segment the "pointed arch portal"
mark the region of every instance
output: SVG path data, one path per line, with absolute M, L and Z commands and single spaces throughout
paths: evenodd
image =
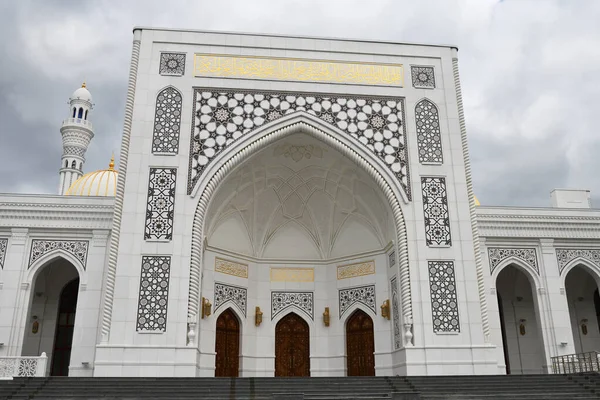
M 229 308 L 219 315 L 216 322 L 216 335 L 215 350 L 216 354 L 215 361 L 215 377 L 239 377 L 240 338 L 240 324 L 234 312 Z
M 346 322 L 346 338 L 347 376 L 375 376 L 374 341 L 374 334 L 373 321 L 370 316 L 360 309 L 357 309 Z
M 294 313 L 289 313 L 278 322 L 275 329 L 275 376 L 310 376 L 310 363 L 309 326 L 301 317 Z

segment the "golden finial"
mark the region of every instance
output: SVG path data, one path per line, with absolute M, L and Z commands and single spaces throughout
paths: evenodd
M 86 82 L 85 81 L 83 82 L 81 87 L 84 88 L 86 88 Z
M 109 165 L 109 170 L 114 170 L 115 163 L 114 162 L 114 152 L 111 157 L 111 159 Z

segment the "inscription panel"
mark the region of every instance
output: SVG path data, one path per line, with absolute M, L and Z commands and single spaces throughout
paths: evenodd
M 228 260 L 217 258 L 215 260 L 215 271 L 225 274 L 239 277 L 244 278 L 248 278 L 248 265 L 243 264 Z
M 375 274 L 375 265 L 374 261 L 367 261 L 367 262 L 345 265 L 337 267 L 337 278 L 338 280 L 367 275 Z
M 314 268 L 271 268 L 270 273 L 270 278 L 272 282 L 314 282 Z
M 247 57 L 224 55 L 195 54 L 194 67 L 194 77 L 207 77 L 253 79 L 316 82 L 369 85 L 403 86 L 404 67 L 400 64 L 352 63 L 343 62 L 285 58 Z

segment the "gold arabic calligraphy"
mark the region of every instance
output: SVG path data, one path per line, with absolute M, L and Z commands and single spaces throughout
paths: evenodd
M 399 64 L 374 64 L 350 63 L 293 59 L 279 59 L 256 57 L 219 56 L 215 55 L 195 54 L 195 62 L 194 75 L 201 77 L 221 77 L 255 79 L 341 83 L 374 85 L 403 86 L 403 66 Z

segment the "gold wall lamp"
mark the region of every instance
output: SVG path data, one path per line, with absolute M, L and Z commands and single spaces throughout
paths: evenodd
M 582 319 L 581 322 L 581 328 L 583 335 L 587 335 L 588 333 L 588 329 L 587 325 L 588 323 L 588 319 Z
M 380 306 L 381 308 L 381 313 L 382 317 L 388 320 L 390 320 L 390 303 L 389 299 L 388 299 L 383 302 L 384 303 Z
M 323 314 L 323 322 L 326 327 L 329 327 L 330 325 L 330 314 L 329 307 L 325 307 L 325 310 Z
M 255 326 L 259 327 L 258 326 L 262 323 L 262 320 L 263 312 L 261 311 L 259 306 L 256 306 L 255 309 Z
M 211 315 L 211 311 L 212 305 L 209 301 L 209 300 L 204 297 L 202 297 L 202 319 Z

